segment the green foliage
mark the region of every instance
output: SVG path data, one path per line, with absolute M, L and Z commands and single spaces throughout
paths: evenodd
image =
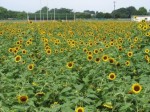
M 140 112 L 148 112 L 150 109 L 150 94 L 149 96 L 150 88 L 150 70 L 150 39 L 149 26 L 150 24 L 143 21 L 139 23 L 129 22 L 116 22 L 112 21 L 106 22 L 87 22 L 83 21 L 69 22 L 30 22 L 0 23 L 0 39 L 1 37 L 0 46 L 0 112 L 74 112 L 76 108 L 81 107 L 87 112 L 108 112 L 112 111 L 119 112 L 131 112 L 135 111 Z M 116 78 L 110 77 L 110 73 L 116 74 Z M 131 87 L 137 83 L 141 86 Z M 132 56 L 127 55 L 129 52 L 133 52 Z M 93 56 L 92 60 L 89 60 L 88 56 Z M 108 55 L 108 60 L 102 57 Z M 72 65 L 68 66 L 68 62 L 72 62 Z M 27 66 L 34 65 L 33 69 Z M 131 63 L 128 66 L 126 63 L 127 61 Z M 24 50 L 28 51 L 25 53 L 21 52 Z M 15 58 L 19 55 L 21 59 Z M 99 57 L 100 61 L 95 60 Z M 46 51 L 50 49 L 50 53 Z M 110 61 L 111 58 L 114 61 Z

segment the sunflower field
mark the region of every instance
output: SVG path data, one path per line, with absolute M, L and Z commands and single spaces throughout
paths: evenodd
M 64 22 L 37 22 L 30 21 L 26 22 L 1 22 L 0 25 L 0 112 L 149 112 L 150 108 L 150 23 L 143 21 L 138 23 L 134 22 L 106 21 L 86 21 Z

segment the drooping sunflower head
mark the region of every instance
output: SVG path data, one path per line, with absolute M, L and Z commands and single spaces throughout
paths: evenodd
M 109 109 L 112 109 L 113 107 L 111 102 L 105 102 L 103 105 L 103 107 L 105 107 Z
M 100 61 L 100 58 L 96 58 L 95 61 L 97 63 L 101 62 Z
M 84 112 L 84 108 L 83 107 L 80 107 L 76 108 L 75 112 Z
M 83 48 L 83 52 L 87 53 L 86 52 L 88 51 L 87 48 Z
M 108 80 L 112 80 L 116 79 L 116 74 L 114 73 L 110 73 L 108 77 L 110 79 Z
M 21 57 L 22 56 L 18 55 L 15 57 L 15 62 L 20 62 L 21 61 Z
M 74 62 L 68 62 L 66 66 L 68 67 L 66 68 L 73 68 Z
M 103 48 L 99 48 L 99 51 L 102 52 L 103 52 L 104 49 Z
M 27 95 L 21 95 L 17 96 L 17 98 L 19 103 L 26 103 L 28 100 L 29 99 Z
M 115 61 L 115 59 L 113 58 L 109 58 L 109 61 L 112 65 Z
M 43 92 L 39 92 L 34 95 L 41 97 L 45 95 L 45 93 Z
M 142 89 L 142 86 L 138 83 L 136 83 L 132 85 L 132 92 L 136 94 L 140 93 Z

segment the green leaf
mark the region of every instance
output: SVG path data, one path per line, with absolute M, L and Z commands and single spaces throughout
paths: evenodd
M 78 90 L 76 91 L 80 91 L 83 87 L 85 85 L 81 84 L 79 85 L 74 85 L 74 87 Z
M 72 89 L 70 88 L 72 87 L 68 87 L 64 88 L 61 92 L 62 93 L 66 92 Z
M 131 103 L 127 103 L 121 107 L 120 110 L 121 111 L 123 111 L 124 109 L 124 111 L 130 107 L 131 105 Z

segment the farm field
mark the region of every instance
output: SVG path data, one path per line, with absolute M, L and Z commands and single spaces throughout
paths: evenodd
M 150 108 L 150 23 L 143 21 L 138 23 L 134 22 L 100 21 L 101 22 L 96 21 L 56 22 L 34 22 L 31 21 L 27 22 L 15 22 L 11 23 L 5 22 L 0 22 L 0 112 L 149 112 Z

